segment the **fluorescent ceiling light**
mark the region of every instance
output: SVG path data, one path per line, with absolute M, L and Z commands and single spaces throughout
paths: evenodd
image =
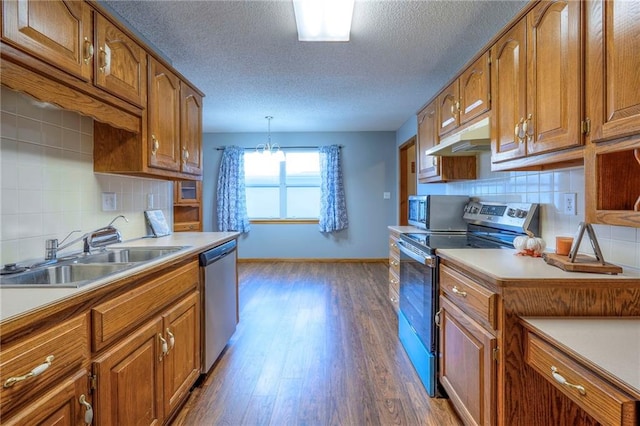
M 293 0 L 294 10 L 296 21 L 299 41 L 349 41 L 350 31 L 354 5 L 354 0 Z

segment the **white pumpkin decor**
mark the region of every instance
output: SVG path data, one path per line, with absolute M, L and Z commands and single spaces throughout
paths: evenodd
M 541 257 L 543 252 L 546 247 L 546 242 L 541 238 L 533 236 L 535 235 L 530 231 L 526 231 L 527 235 L 525 236 L 519 236 L 514 239 L 513 244 L 517 251 L 517 255 L 537 257 Z

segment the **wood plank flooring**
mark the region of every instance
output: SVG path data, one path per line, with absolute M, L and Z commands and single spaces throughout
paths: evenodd
M 385 263 L 240 263 L 238 267 L 240 296 L 240 323 L 227 348 L 203 384 L 195 389 L 173 425 L 461 425 L 447 399 L 432 399 L 428 397 L 397 337 L 397 318 L 387 298 L 388 269 Z

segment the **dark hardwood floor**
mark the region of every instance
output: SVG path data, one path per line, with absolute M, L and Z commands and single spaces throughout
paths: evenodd
M 182 425 L 461 425 L 447 399 L 432 399 L 426 394 L 397 337 L 397 318 L 387 298 L 388 269 L 385 263 L 240 263 L 238 267 L 240 296 L 240 323 L 228 346 L 206 380 L 195 389 L 173 424 Z

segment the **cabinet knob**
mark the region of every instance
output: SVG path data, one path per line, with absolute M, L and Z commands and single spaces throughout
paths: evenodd
M 93 57 L 94 53 L 94 47 L 91 41 L 86 37 L 84 37 L 84 50 L 83 59 L 85 64 L 88 64 L 91 58 Z
M 51 365 L 54 359 L 54 355 L 50 355 L 46 357 L 46 358 L 44 363 L 39 365 L 35 367 L 29 372 L 21 376 L 11 377 L 5 381 L 3 387 L 5 388 L 9 388 L 13 386 L 17 383 L 37 376 L 45 372 Z

